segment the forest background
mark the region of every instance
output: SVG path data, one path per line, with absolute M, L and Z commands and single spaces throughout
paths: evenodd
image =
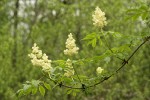
M 87 45 L 86 41 L 82 40 L 85 36 L 89 34 L 96 33 L 96 29 L 93 25 L 92 18 L 92 14 L 96 6 L 98 6 L 105 12 L 108 24 L 103 30 L 107 30 L 117 32 L 123 35 L 126 35 L 130 37 L 124 37 L 126 43 L 132 43 L 136 46 L 131 50 L 133 51 L 141 42 L 141 36 L 148 36 L 150 33 L 150 19 L 147 24 L 145 23 L 146 17 L 150 17 L 150 0 L 0 0 L 0 100 L 12 100 L 17 99 L 16 91 L 23 87 L 22 86 L 27 80 L 38 79 L 42 76 L 41 69 L 33 66 L 28 55 L 31 51 L 32 43 L 37 43 L 40 48 L 48 55 L 50 59 L 54 60 L 61 59 L 59 58 L 65 59 L 63 52 L 65 48 L 65 44 L 67 37 L 69 33 L 73 33 L 77 45 L 80 49 L 77 57 L 91 57 L 94 55 L 99 55 L 106 51 L 105 44 L 101 45 L 97 45 L 93 48 L 91 45 Z M 130 61 L 119 73 L 103 83 L 97 86 L 91 91 L 87 94 L 83 93 L 85 92 L 78 93 L 74 96 L 67 93 L 64 88 L 56 87 L 50 91 L 46 91 L 46 93 L 44 97 L 38 93 L 35 95 L 30 95 L 21 97 L 21 100 L 39 100 L 43 99 L 60 100 L 60 96 L 64 100 L 68 99 L 71 100 L 136 100 L 150 100 L 150 47 L 149 42 L 144 45 L 139 50 Z M 77 68 L 83 71 L 88 75 L 95 72 L 96 68 L 99 66 L 110 71 L 121 64 L 122 62 L 117 59 L 108 57 L 96 63 L 89 63 L 86 67 L 82 68 Z M 118 45 L 122 45 L 124 42 L 120 40 L 115 40 L 110 37 L 106 40 L 111 47 Z M 145 18 L 141 16 L 140 8 L 145 7 L 145 6 L 149 7 L 149 12 L 145 14 Z M 138 15 L 128 13 L 127 10 L 132 8 L 139 9 L 134 13 Z

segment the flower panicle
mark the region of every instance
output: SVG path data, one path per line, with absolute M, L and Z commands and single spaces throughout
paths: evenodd
M 73 76 L 74 75 L 74 71 L 72 63 L 73 62 L 69 59 L 67 59 L 66 64 L 66 69 L 64 75 L 64 76 L 69 77 Z
M 48 59 L 48 56 L 44 53 L 43 55 L 42 50 L 39 50 L 39 48 L 35 42 L 32 48 L 32 52 L 29 54 L 28 55 L 31 59 L 31 61 L 34 66 L 38 66 L 42 67 L 42 70 L 46 72 L 50 72 L 52 70 L 51 63 L 52 61 Z
M 94 12 L 92 16 L 94 18 L 92 19 L 94 23 L 93 24 L 94 26 L 102 28 L 107 25 L 106 16 L 105 18 L 105 13 L 101 11 L 102 10 L 98 7 L 96 7 Z
M 64 50 L 64 54 L 67 55 L 71 56 L 78 53 L 79 48 L 77 47 L 75 43 L 75 38 L 74 40 L 73 36 L 71 32 L 68 36 L 68 40 L 67 38 L 65 45 L 66 43 L 66 50 Z

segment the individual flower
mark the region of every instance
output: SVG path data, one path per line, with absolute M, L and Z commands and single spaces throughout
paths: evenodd
M 71 32 L 68 36 L 68 40 L 67 38 L 65 45 L 66 43 L 66 50 L 64 50 L 64 54 L 67 55 L 72 56 L 73 54 L 77 54 L 79 49 L 80 48 L 76 47 L 75 40 L 72 35 L 72 34 Z
M 49 60 L 47 55 L 44 53 L 43 55 L 42 50 L 39 50 L 39 48 L 36 44 L 35 42 L 32 48 L 32 53 L 28 55 L 31 59 L 31 61 L 34 66 L 38 66 L 42 67 L 42 70 L 46 72 L 50 72 L 52 69 L 51 64 L 51 60 Z
M 70 76 L 74 75 L 74 71 L 73 67 L 72 62 L 69 58 L 66 62 L 66 66 L 64 76 L 70 77 Z
M 104 69 L 103 69 L 100 67 L 99 66 L 96 70 L 97 74 L 101 74 Z
M 99 7 L 96 7 L 94 12 L 92 16 L 93 18 L 94 23 L 92 24 L 98 27 L 102 28 L 107 25 L 105 14 L 104 11 L 103 13 Z

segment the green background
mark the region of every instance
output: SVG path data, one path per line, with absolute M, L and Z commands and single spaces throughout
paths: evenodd
M 47 54 L 51 60 L 66 59 L 66 56 L 64 56 L 63 51 L 65 48 L 65 42 L 69 33 L 73 33 L 77 45 L 80 49 L 77 58 L 82 58 L 91 57 L 94 55 L 98 55 L 103 53 L 107 49 L 103 47 L 105 46 L 98 45 L 94 48 L 87 45 L 86 41 L 81 40 L 87 35 L 97 31 L 97 29 L 93 26 L 92 17 L 93 12 L 96 6 L 100 6 L 101 10 L 105 12 L 108 24 L 104 29 L 106 31 L 113 31 L 118 32 L 125 35 L 130 35 L 135 36 L 149 32 L 150 34 L 150 26 L 146 26 L 140 19 L 136 20 L 125 20 L 128 15 L 125 11 L 130 8 L 138 7 L 144 4 L 150 5 L 150 2 L 143 0 L 32 0 L 1 0 L 0 3 L 0 100 L 13 100 L 17 99 L 16 93 L 22 86 L 27 80 L 38 79 L 42 76 L 41 69 L 32 65 L 30 59 L 28 55 L 31 51 L 32 43 L 37 43 L 41 50 Z M 32 95 L 24 96 L 19 99 L 24 100 L 149 100 L 150 98 L 150 47 L 148 42 L 139 50 L 131 60 L 128 65 L 123 68 L 119 73 L 103 83 L 91 89 L 88 94 L 81 92 L 75 96 L 67 95 L 65 88 L 56 87 L 50 91 L 46 91 L 46 94 L 43 98 L 38 92 L 36 95 Z M 81 66 L 77 68 L 80 69 L 90 77 L 95 74 L 95 69 L 99 66 L 106 70 L 113 70 L 119 66 L 120 66 L 122 62 L 118 60 L 111 59 L 111 63 L 106 60 L 95 63 L 86 64 L 83 68 Z M 107 40 L 110 46 L 113 47 L 117 45 L 122 45 L 124 42 L 117 41 L 110 36 Z M 126 42 L 132 42 L 127 39 Z M 141 43 L 140 39 L 138 43 Z

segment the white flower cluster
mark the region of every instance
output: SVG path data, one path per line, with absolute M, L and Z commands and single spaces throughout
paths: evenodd
M 72 62 L 69 58 L 66 62 L 66 69 L 64 75 L 65 76 L 69 77 L 73 75 L 74 75 L 74 70 L 72 64 Z
M 46 72 L 48 72 L 52 70 L 51 64 L 51 60 L 48 60 L 48 56 L 44 53 L 45 54 L 42 54 L 42 50 L 39 50 L 39 48 L 36 44 L 35 42 L 34 45 L 32 48 L 32 53 L 28 55 L 32 60 L 31 61 L 33 65 L 37 66 L 41 66 L 42 67 L 42 71 L 43 70 Z
M 93 15 L 92 15 L 94 23 L 93 24 L 98 27 L 102 28 L 107 25 L 105 14 L 104 11 L 103 13 L 99 7 L 96 7 Z
M 101 74 L 104 69 L 103 69 L 100 67 L 99 66 L 96 70 L 97 74 Z
M 68 36 L 68 38 L 66 42 L 66 48 L 68 49 L 64 50 L 64 54 L 67 55 L 72 56 L 73 54 L 77 54 L 79 49 L 80 48 L 76 47 L 75 40 L 72 35 L 71 32 Z

